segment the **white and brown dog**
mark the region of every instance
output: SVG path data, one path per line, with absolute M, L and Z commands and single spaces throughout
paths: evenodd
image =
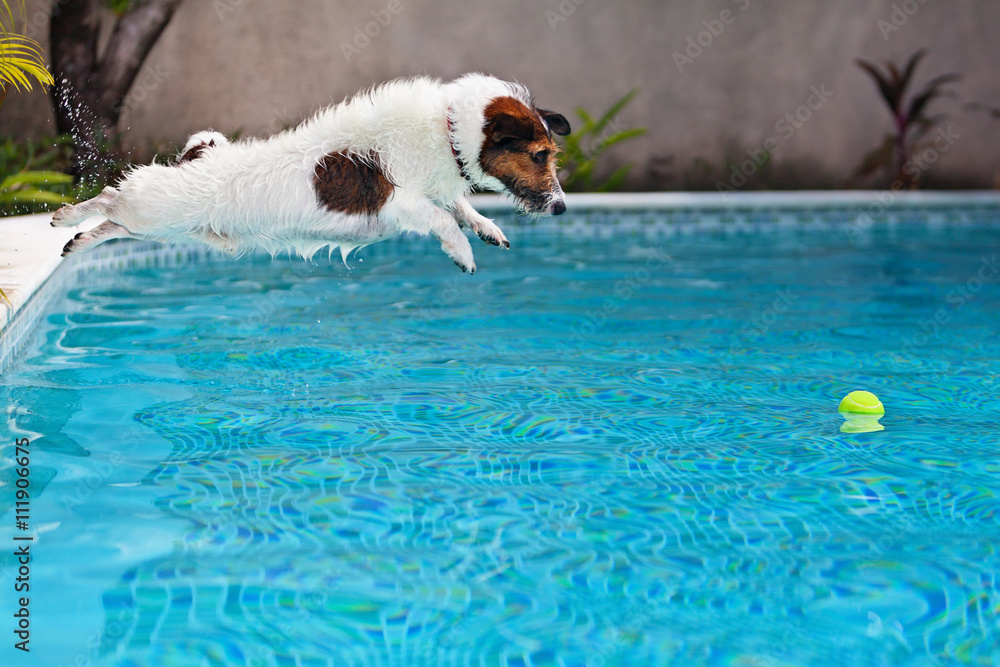
M 489 244 L 510 247 L 500 228 L 473 209 L 466 196 L 475 188 L 509 193 L 523 212 L 558 215 L 565 211 L 564 195 L 556 175 L 556 147 L 551 134 L 567 135 L 571 129 L 562 115 L 534 107 L 525 87 L 480 74 L 469 74 L 446 84 L 426 77 L 392 81 L 320 112 L 297 128 L 267 139 L 230 142 L 216 131 L 193 134 L 175 166 L 153 164 L 132 169 L 116 188 L 109 187 L 92 200 L 61 208 L 53 215 L 52 226 L 71 226 L 97 214 L 109 219 L 92 230 L 80 233 L 65 246 L 63 254 L 85 250 L 112 238 L 128 237 L 166 242 L 199 241 L 233 255 L 260 248 L 273 254 L 290 249 L 308 258 L 324 247 L 339 247 L 344 258 L 353 250 L 402 232 L 431 233 L 462 271 L 476 271 L 472 249 L 461 228 L 468 227 Z

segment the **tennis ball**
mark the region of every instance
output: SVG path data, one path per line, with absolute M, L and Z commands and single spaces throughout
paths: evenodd
M 853 391 L 842 399 L 839 408 L 840 412 L 857 414 L 880 415 L 885 413 L 884 407 L 880 400 L 871 392 L 863 391 Z

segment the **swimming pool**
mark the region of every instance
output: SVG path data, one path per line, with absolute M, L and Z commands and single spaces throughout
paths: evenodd
M 742 221 L 671 220 L 663 213 L 605 213 L 538 225 L 503 220 L 512 250 L 475 246 L 479 273 L 464 276 L 428 241 L 406 237 L 364 249 L 347 270 L 335 262 L 259 258 L 227 259 L 133 245 L 129 269 L 91 269 L 52 296 L 38 329 L 0 380 L 1 441 L 31 440 L 32 657 L 38 664 L 219 665 L 868 665 L 997 664 L 1000 660 L 998 317 L 1000 301 L 995 210 L 962 221 L 926 216 L 869 226 L 827 210 L 791 221 L 766 211 Z M 841 396 L 858 387 L 873 390 L 888 407 L 881 432 L 844 435 L 836 408 Z M 12 643 L 16 564 L 5 547 L 1 629 Z M 17 537 L 12 497 L 4 494 L 3 540 Z M 10 490 L 18 477 L 11 447 L 0 478 Z

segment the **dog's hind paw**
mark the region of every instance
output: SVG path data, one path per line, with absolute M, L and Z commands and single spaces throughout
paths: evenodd
M 61 254 L 62 258 L 70 254 L 77 248 L 79 239 L 84 236 L 85 232 L 81 232 L 76 235 L 69 241 L 65 244 Z
M 91 230 L 78 233 L 64 246 L 62 253 L 63 257 L 75 252 L 87 250 L 96 245 L 115 238 L 126 238 L 131 237 L 130 232 L 122 226 L 108 220 Z
M 71 226 L 77 223 L 78 221 L 74 215 L 74 205 L 66 204 L 54 212 L 50 224 L 53 227 L 58 227 Z

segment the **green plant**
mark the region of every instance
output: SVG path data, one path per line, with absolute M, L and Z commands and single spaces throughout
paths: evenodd
M 132 8 L 132 0 L 104 0 L 104 4 L 112 10 L 115 14 L 120 16 L 124 14 Z
M 922 146 L 920 141 L 936 127 L 945 116 L 943 114 L 934 116 L 928 114 L 928 106 L 935 98 L 954 95 L 946 86 L 959 80 L 961 76 L 953 73 L 935 77 L 912 95 L 907 94 L 917 67 L 926 54 L 926 50 L 921 49 L 912 55 L 902 69 L 891 62 L 886 62 L 884 71 L 872 62 L 858 59 L 857 65 L 870 75 L 874 81 L 892 117 L 893 129 L 878 147 L 866 154 L 856 172 L 855 178 L 866 177 L 883 169 L 893 180 L 893 184 L 899 183 L 901 187 L 915 188 L 919 179 L 920 170 L 907 168 L 911 158 Z
M 583 109 L 578 107 L 576 111 L 582 122 L 581 126 L 563 139 L 563 152 L 560 159 L 560 168 L 565 174 L 563 184 L 566 190 L 607 192 L 620 187 L 632 166 L 631 162 L 621 166 L 600 184 L 595 184 L 595 176 L 599 160 L 607 149 L 628 139 L 647 134 L 647 128 L 619 128 L 617 120 L 617 116 L 632 100 L 638 93 L 638 89 L 634 89 L 613 104 L 600 118 L 596 119 Z
M 978 102 L 971 102 L 966 104 L 965 109 L 969 111 L 974 111 L 986 113 L 989 116 L 994 119 L 1000 119 L 1000 108 L 993 107 L 989 105 Z
M 14 32 L 15 16 L 9 0 L 0 0 L 0 104 L 9 88 L 31 90 L 33 78 L 41 85 L 53 85 L 53 78 L 46 67 L 40 46 L 34 40 Z M 24 11 L 24 4 L 22 0 L 17 5 L 22 16 Z
M 60 172 L 42 171 L 22 171 L 5 178 L 0 184 L 0 206 L 14 206 L 25 204 L 61 205 L 75 201 L 73 197 L 48 189 L 54 186 L 62 186 L 71 185 L 73 181 L 72 176 Z
M 70 176 L 66 173 L 72 164 L 73 144 L 71 136 L 60 136 L 42 143 L 29 140 L 0 140 L 0 216 L 43 212 L 63 203 L 71 202 L 78 198 L 88 198 L 96 194 L 94 189 L 81 186 L 74 187 Z

